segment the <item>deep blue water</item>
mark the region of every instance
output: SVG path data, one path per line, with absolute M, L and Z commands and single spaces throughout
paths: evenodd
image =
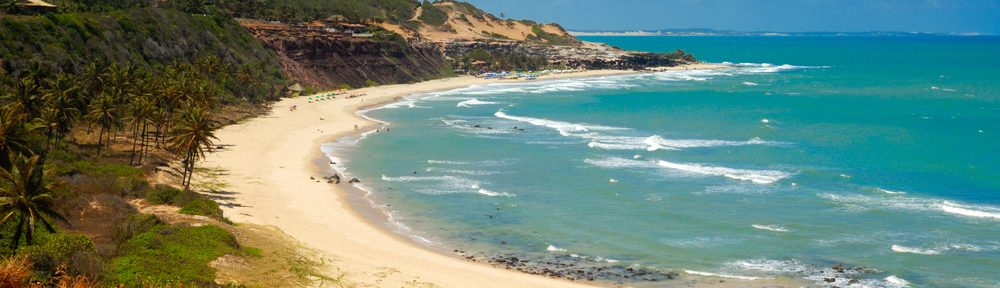
M 391 123 L 391 131 L 324 147 L 338 157 L 350 175 L 360 178 L 377 203 L 387 206 L 399 228 L 438 246 L 529 255 L 572 254 L 592 261 L 744 277 L 799 277 L 821 281 L 832 262 L 870 269 L 855 276 L 871 287 L 895 286 L 1000 287 L 1000 141 L 1000 39 L 983 37 L 863 38 L 749 37 L 583 37 L 586 41 L 604 42 L 627 49 L 660 52 L 684 49 L 705 62 L 733 62 L 733 69 L 709 71 L 680 71 L 587 79 L 541 81 L 524 84 L 499 83 L 411 97 L 406 101 L 366 113 L 370 117 Z

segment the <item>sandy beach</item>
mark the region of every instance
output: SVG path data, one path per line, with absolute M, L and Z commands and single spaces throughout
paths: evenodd
M 497 83 L 502 81 L 464 76 L 410 84 L 381 86 L 354 90 L 348 94 L 363 93 L 367 96 L 348 99 L 343 98 L 308 103 L 306 97 L 287 98 L 275 104 L 270 114 L 225 127 L 217 132 L 218 144 L 226 147 L 211 153 L 198 166 L 223 171 L 221 179 L 225 184 L 224 191 L 233 198 L 224 202 L 225 216 L 235 222 L 274 226 L 333 261 L 327 275 L 332 278 L 344 277 L 345 281 L 357 286 L 410 287 L 432 284 L 436 287 L 585 287 L 580 283 L 531 275 L 463 260 L 429 250 L 394 234 L 364 218 L 348 204 L 349 184 L 332 185 L 319 178 L 330 173 L 317 164 L 327 160 L 318 146 L 342 136 L 369 129 L 378 124 L 356 116 L 358 110 L 391 102 L 407 95 L 459 88 L 479 84 Z M 598 70 L 549 75 L 538 81 L 576 77 L 593 77 L 637 73 L 632 71 Z M 718 67 L 706 63 L 678 69 L 705 69 Z M 292 105 L 298 105 L 297 111 L 289 111 Z

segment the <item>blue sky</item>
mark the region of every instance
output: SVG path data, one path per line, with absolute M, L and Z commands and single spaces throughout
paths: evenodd
M 707 28 L 723 30 L 796 32 L 812 31 L 847 32 L 887 31 L 951 33 L 970 32 L 1000 34 L 1000 0 L 777 0 L 465 0 L 496 15 L 503 13 L 508 17 L 559 23 L 571 30 L 621 30 L 689 28 Z

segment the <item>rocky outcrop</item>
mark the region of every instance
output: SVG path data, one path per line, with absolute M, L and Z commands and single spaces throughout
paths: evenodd
M 473 50 L 480 49 L 495 54 L 521 54 L 536 57 L 543 57 L 550 64 L 559 65 L 572 68 L 638 70 L 654 67 L 669 67 L 696 61 L 693 57 L 682 52 L 666 53 L 654 53 L 627 51 L 601 43 L 584 42 L 577 46 L 564 46 L 542 45 L 520 41 L 499 41 L 480 40 L 476 41 L 459 41 L 443 43 L 445 54 L 451 59 L 460 59 L 466 54 Z
M 243 23 L 244 27 L 267 47 L 277 52 L 283 69 L 291 79 L 313 87 L 329 88 L 346 83 L 353 87 L 362 87 L 373 84 L 407 83 L 438 78 L 448 75 L 451 70 L 449 64 L 435 45 L 412 45 L 400 37 L 389 34 L 372 37 L 361 37 L 326 30 L 278 24 Z

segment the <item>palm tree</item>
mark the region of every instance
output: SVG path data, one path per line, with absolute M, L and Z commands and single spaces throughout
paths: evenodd
M 59 142 L 70 129 L 73 123 L 78 116 L 80 112 L 77 101 L 79 95 L 80 89 L 76 80 L 70 76 L 60 74 L 55 78 L 47 81 L 47 87 L 41 90 L 47 107 L 42 112 L 43 118 L 48 118 L 47 125 L 50 129 L 49 134 L 49 142 L 53 142 L 53 137 L 57 147 Z
M 38 84 L 33 77 L 23 77 L 22 79 L 15 81 L 12 86 L 12 94 L 5 95 L 4 99 L 7 103 L 7 108 L 13 110 L 12 112 L 26 114 L 29 119 L 37 117 L 40 113 L 41 107 L 39 88 Z
M 18 221 L 11 243 L 13 249 L 17 248 L 23 234 L 28 245 L 32 245 L 35 228 L 39 222 L 50 232 L 54 234 L 55 230 L 45 216 L 68 223 L 68 220 L 53 209 L 53 198 L 50 194 L 51 184 L 48 179 L 41 156 L 36 155 L 28 157 L 21 154 L 11 154 L 10 158 L 14 160 L 10 167 L 0 167 L 0 176 L 2 191 L 0 202 L 0 225 L 4 224 L 9 220 L 14 219 Z
M 133 142 L 130 160 L 130 165 L 135 165 L 135 161 L 138 148 L 144 147 L 145 141 L 146 128 L 155 115 L 154 106 L 150 100 L 143 96 L 139 96 L 132 100 L 127 107 L 130 116 L 126 119 L 126 123 L 132 130 Z M 141 154 L 140 156 L 139 163 L 141 163 Z M 140 141 L 143 146 L 140 146 Z
M 170 149 L 179 155 L 184 156 L 184 176 L 182 180 L 185 189 L 189 190 L 191 179 L 193 175 L 194 165 L 195 161 L 204 157 L 205 148 L 214 145 L 213 140 L 218 140 L 214 135 L 215 130 L 219 126 L 217 121 L 210 119 L 207 113 L 202 108 L 195 106 L 188 106 L 180 112 L 174 123 L 173 132 L 173 136 L 170 140 Z
M 5 107 L 0 109 L 0 167 L 9 167 L 13 159 L 8 157 L 14 153 L 27 153 L 31 151 L 31 143 L 29 139 L 30 134 L 39 127 L 28 122 L 26 114 Z
M 119 122 L 119 111 L 112 97 L 108 95 L 104 95 L 92 101 L 86 118 L 92 125 L 97 125 L 100 127 L 97 156 L 100 156 L 101 149 L 104 144 L 103 139 L 105 134 L 109 135 L 108 140 L 108 144 L 110 147 L 111 136 L 110 138 L 111 130 L 118 126 Z

